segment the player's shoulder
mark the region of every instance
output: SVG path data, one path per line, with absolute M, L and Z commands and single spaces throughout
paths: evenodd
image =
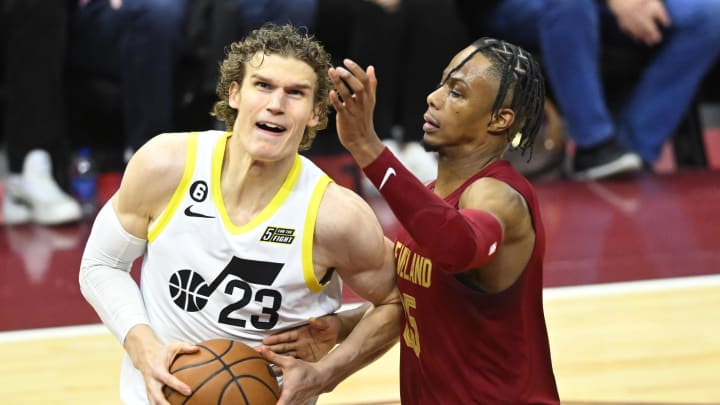
M 508 214 L 515 215 L 527 210 L 526 202 L 521 193 L 506 182 L 492 177 L 483 177 L 476 180 L 466 188 L 461 197 L 460 204 L 460 208 L 467 208 L 486 209 L 494 212 L 497 211 L 507 212 Z
M 136 151 L 128 163 L 124 173 L 121 188 L 126 189 L 133 193 L 139 193 L 154 198 L 162 198 L 167 194 L 172 193 L 182 177 L 186 164 L 186 150 L 190 133 L 165 133 L 154 137 Z
M 323 205 L 327 208 L 345 213 L 347 217 L 352 217 L 355 215 L 366 215 L 368 211 L 372 211 L 368 204 L 362 197 L 352 190 L 333 182 L 331 182 L 328 186 L 322 200 Z M 354 212 L 356 208 L 360 212 Z
M 331 224 L 334 231 L 339 232 L 371 226 L 373 230 L 378 222 L 372 209 L 366 201 L 354 191 L 333 182 L 329 184 L 321 200 L 320 211 L 318 215 L 320 220 L 327 224 Z
M 159 174 L 163 173 L 168 174 L 178 170 L 183 171 L 185 166 L 187 153 L 186 152 L 191 133 L 183 132 L 175 133 L 163 133 L 152 138 L 139 149 L 135 153 L 128 163 L 128 167 L 139 166 L 146 174 Z
M 376 268 L 382 263 L 384 240 L 383 230 L 371 207 L 363 198 L 353 191 L 335 183 L 330 183 L 322 199 L 316 222 L 316 235 L 322 249 L 330 253 L 338 262 L 335 267 L 342 268 Z

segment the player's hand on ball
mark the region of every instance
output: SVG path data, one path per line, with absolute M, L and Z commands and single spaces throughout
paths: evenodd
M 191 391 L 190 387 L 169 372 L 169 368 L 175 357 L 183 353 L 194 353 L 200 349 L 188 343 L 175 342 L 161 347 L 152 355 L 152 359 L 149 365 L 149 369 L 142 370 L 146 386 L 146 391 L 151 405 L 169 405 L 162 390 L 164 385 L 169 386 L 185 395 L 189 395 Z
M 307 324 L 296 328 L 266 337 L 263 342 L 270 350 L 278 354 L 295 357 L 305 361 L 314 362 L 319 360 L 325 355 L 336 345 L 341 325 L 339 320 L 335 315 L 331 314 L 318 318 L 311 318 Z
M 290 356 L 280 355 L 271 351 L 267 346 L 261 346 L 258 351 L 267 361 L 277 366 L 282 370 L 283 380 L 281 394 L 277 402 L 277 405 L 303 404 L 325 392 L 323 384 L 327 379 L 322 377 L 315 363 L 306 362 Z

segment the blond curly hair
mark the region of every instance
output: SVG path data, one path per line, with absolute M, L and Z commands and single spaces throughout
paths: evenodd
M 314 94 L 313 102 L 315 110 L 319 117 L 318 126 L 306 128 L 299 146 L 299 150 L 305 150 L 309 148 L 316 136 L 318 131 L 327 127 L 330 102 L 328 95 L 332 85 L 327 73 L 331 65 L 331 56 L 323 47 L 321 43 L 308 33 L 305 28 L 298 28 L 291 25 L 279 25 L 268 23 L 250 32 L 243 40 L 230 44 L 226 57 L 219 67 L 220 76 L 216 88 L 216 93 L 219 99 L 213 106 L 212 115 L 225 122 L 226 128 L 232 128 L 237 116 L 237 110 L 229 105 L 229 92 L 230 86 L 233 81 L 241 85 L 245 74 L 246 65 L 254 55 L 260 52 L 266 55 L 280 55 L 284 57 L 293 57 L 310 65 L 317 76 L 317 88 Z

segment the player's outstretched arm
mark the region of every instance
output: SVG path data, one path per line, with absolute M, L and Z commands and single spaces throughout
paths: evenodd
M 177 344 L 164 347 L 158 340 L 150 328 L 140 289 L 130 275 L 133 262 L 144 253 L 147 243 L 147 229 L 150 222 L 162 209 L 169 198 L 180 179 L 185 162 L 176 163 L 177 159 L 157 158 L 174 149 L 184 150 L 184 138 L 177 134 L 155 138 L 136 153 L 129 163 L 119 190 L 100 211 L 95 220 L 82 257 L 79 281 L 83 295 L 96 311 L 103 322 L 124 346 L 135 366 L 144 373 L 148 391 L 148 397 L 154 405 L 166 403 L 161 391 L 162 383 L 167 384 L 185 393 L 190 389 L 168 373 L 169 362 L 155 358 L 172 360 L 177 353 L 196 350 L 188 344 Z M 151 364 L 166 364 L 165 368 Z M 148 188 L 148 179 L 154 183 Z
M 483 266 L 495 257 L 503 238 L 504 224 L 494 213 L 478 209 L 457 210 L 427 188 L 405 168 L 393 154 L 382 144 L 375 131 L 373 121 L 377 83 L 374 69 L 371 65 L 365 71 L 353 61 L 346 59 L 343 67 L 331 68 L 329 74 L 335 87 L 330 96 L 337 113 L 336 122 L 339 137 L 342 143 L 380 192 L 398 219 L 420 246 L 424 255 L 441 265 L 446 270 L 458 273 Z M 453 239 L 446 236 L 453 235 Z

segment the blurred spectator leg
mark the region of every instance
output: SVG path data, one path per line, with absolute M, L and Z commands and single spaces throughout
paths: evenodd
M 186 0 L 124 0 L 121 9 L 113 10 L 106 0 L 93 0 L 86 6 L 79 9 L 73 18 L 72 64 L 88 71 L 114 75 L 121 83 L 126 134 L 125 144 L 128 151 L 134 151 L 156 134 L 172 130 L 172 114 L 174 102 L 173 82 L 176 61 L 181 50 L 186 9 Z
M 644 72 L 636 88 L 621 115 L 618 125 L 618 132 L 623 138 L 648 164 L 652 164 L 659 158 L 662 147 L 669 139 L 691 107 L 699 85 L 708 71 L 718 59 L 720 52 L 720 2 L 712 0 L 699 0 L 690 2 L 683 0 L 666 0 L 665 4 L 669 12 L 672 23 L 671 28 L 664 33 L 664 41 L 659 47 L 656 55 Z
M 67 13 L 65 0 L 13 0 L 5 3 L 7 13 L 6 78 L 6 131 L 9 174 L 3 196 L 3 221 L 7 224 L 17 224 L 32 221 L 40 224 L 53 225 L 79 220 L 81 216 L 80 207 L 58 184 L 67 184 L 69 149 L 65 131 L 65 112 L 63 98 L 63 72 L 65 56 Z

